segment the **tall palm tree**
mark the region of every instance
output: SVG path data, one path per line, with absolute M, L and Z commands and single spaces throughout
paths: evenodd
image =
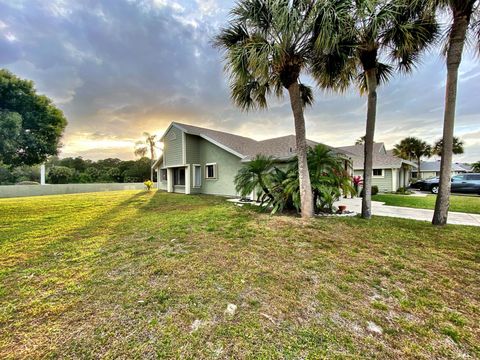
M 478 19 L 480 15 L 479 0 L 430 0 L 430 3 L 443 12 L 448 14 L 450 20 L 447 32 L 448 37 L 445 49 L 447 69 L 447 73 L 444 116 L 443 138 L 443 148 L 441 160 L 439 188 L 438 195 L 436 201 L 434 215 L 432 221 L 433 225 L 445 225 L 447 221 L 451 185 L 450 180 L 453 151 L 453 139 L 457 91 L 458 71 L 460 65 L 469 27 L 473 27 L 472 32 L 476 39 L 476 43 L 480 44 L 480 22 Z
M 294 119 L 300 183 L 301 207 L 302 217 L 313 217 L 312 191 L 307 162 L 307 145 L 305 131 L 304 108 L 313 102 L 312 89 L 301 83 L 300 75 L 307 72 L 311 66 L 312 58 L 312 29 L 317 20 L 316 13 L 317 5 L 315 1 L 307 0 L 284 1 L 264 0 L 240 0 L 231 12 L 232 18 L 228 26 L 216 37 L 215 44 L 225 51 L 225 68 L 230 76 L 231 96 L 235 104 L 244 110 L 267 107 L 267 97 L 273 93 L 280 98 L 287 90 Z
M 323 1 L 321 21 L 331 24 L 332 40 L 319 48 L 313 72 L 321 87 L 329 87 L 343 92 L 353 81 L 358 84 L 362 94 L 367 92 L 367 114 L 364 153 L 364 195 L 362 199 L 362 218 L 371 218 L 371 189 L 373 166 L 373 149 L 377 103 L 377 87 L 388 80 L 393 75 L 395 68 L 404 72 L 410 72 L 414 67 L 421 53 L 435 38 L 437 27 L 434 16 L 424 8 L 421 0 L 349 0 L 329 1 Z M 317 38 L 322 40 L 326 38 L 326 34 Z
M 263 192 L 270 200 L 274 199 L 267 185 L 268 177 L 274 168 L 273 158 L 262 155 L 258 155 L 243 166 L 238 172 L 234 179 L 236 190 L 242 196 L 246 196 L 252 193 L 257 187 L 261 188 Z
M 457 137 L 453 137 L 452 146 L 452 153 L 456 155 L 463 154 L 464 152 L 464 143 Z M 441 140 L 436 141 L 433 147 L 432 153 L 441 157 L 443 152 L 443 139 L 439 139 Z
M 359 138 L 355 141 L 355 145 L 364 145 L 365 141 L 365 136 L 363 136 Z
M 422 157 L 431 157 L 432 152 L 432 148 L 424 141 L 418 138 L 414 137 L 407 137 L 394 146 L 393 152 L 395 155 L 405 159 L 411 160 L 413 159 L 417 161 L 417 178 L 420 179 L 421 177 L 421 161 Z
M 143 132 L 144 140 L 138 141 L 135 144 L 134 154 L 141 157 L 145 157 L 147 153 L 150 153 L 151 164 L 152 166 L 155 159 L 155 152 L 157 137 L 155 134 L 151 134 L 147 132 Z M 150 172 L 150 179 L 153 183 L 153 169 L 151 166 Z
M 476 161 L 478 162 L 472 164 L 472 168 L 474 172 L 480 172 L 480 161 Z

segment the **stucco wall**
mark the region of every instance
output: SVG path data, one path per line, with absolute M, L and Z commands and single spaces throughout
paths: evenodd
M 142 183 L 96 183 L 94 184 L 60 184 L 52 185 L 54 184 L 44 185 L 6 185 L 0 186 L 0 198 L 25 197 L 34 196 L 65 194 L 79 193 L 98 192 L 108 191 L 129 190 L 138 190 L 145 189 L 145 185 Z
M 172 166 L 179 165 L 183 164 L 183 132 L 174 126 L 172 126 L 169 131 L 165 134 L 163 142 L 164 144 L 164 154 L 163 152 L 165 166 Z

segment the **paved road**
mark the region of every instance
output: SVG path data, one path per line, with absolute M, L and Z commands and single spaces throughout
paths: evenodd
M 372 201 L 372 215 L 393 217 L 420 220 L 431 222 L 433 215 L 433 210 L 402 207 L 385 205 L 383 202 Z M 463 225 L 480 226 L 480 214 L 473 214 L 454 212 L 449 211 L 448 224 L 454 224 Z M 348 210 L 354 211 L 360 213 L 361 211 L 361 198 L 355 198 L 353 199 L 342 199 L 334 204 L 335 206 L 342 205 L 346 205 Z

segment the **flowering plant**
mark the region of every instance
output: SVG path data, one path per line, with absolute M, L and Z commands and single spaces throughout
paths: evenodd
M 154 184 L 151 180 L 148 180 L 144 182 L 144 186 L 145 185 L 147 190 L 150 191 L 152 188 Z
M 358 196 L 359 190 L 359 186 L 363 184 L 363 180 L 361 176 L 353 176 L 352 181 L 353 181 L 353 185 L 356 193 Z

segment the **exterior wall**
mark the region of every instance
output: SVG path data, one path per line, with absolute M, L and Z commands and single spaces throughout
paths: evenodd
M 234 179 L 238 171 L 243 165 L 240 161 L 240 158 L 226 151 L 204 139 L 200 139 L 199 142 L 199 164 L 201 165 L 202 179 L 202 185 L 200 189 L 200 193 L 217 195 L 238 196 L 235 190 Z M 205 179 L 205 163 L 217 163 L 217 179 Z
M 187 134 L 185 135 L 186 145 L 186 163 L 189 164 L 199 164 L 200 162 L 200 155 L 199 146 L 200 148 L 202 138 L 201 138 L 197 136 Z
M 145 189 L 145 185 L 142 183 L 94 183 L 92 184 L 58 184 L 36 185 L 4 185 L 0 186 L 0 198 L 28 197 L 31 196 L 55 195 L 66 194 L 96 192 L 128 190 L 140 190 Z
M 383 178 L 377 177 L 372 177 L 372 186 L 377 186 L 379 190 L 379 192 L 390 192 L 395 191 L 398 189 L 393 189 L 392 186 L 392 169 L 383 169 L 384 176 Z M 363 170 L 355 170 L 354 173 L 355 176 L 362 176 L 363 179 Z
M 184 164 L 183 153 L 183 132 L 174 126 L 172 126 L 169 131 L 165 134 L 163 142 L 164 142 L 164 150 L 163 154 L 164 158 L 164 166 L 173 166 L 180 165 Z

